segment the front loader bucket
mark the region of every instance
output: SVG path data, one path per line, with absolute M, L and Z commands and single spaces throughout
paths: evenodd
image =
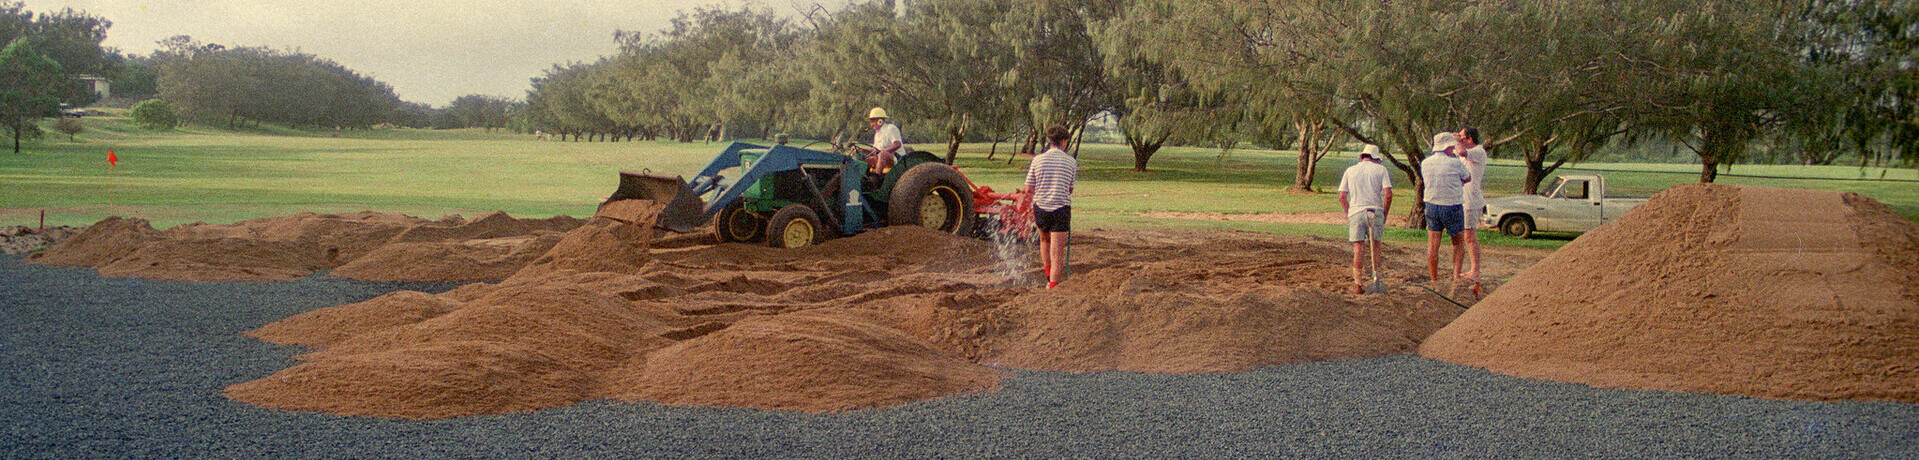
M 704 223 L 703 204 L 682 179 L 643 172 L 621 171 L 618 189 L 602 203 L 595 215 L 633 224 L 645 224 L 651 221 L 655 227 L 681 233 L 689 233 Z M 662 204 L 655 215 L 645 215 Z M 628 200 L 646 200 L 654 203 L 632 202 Z

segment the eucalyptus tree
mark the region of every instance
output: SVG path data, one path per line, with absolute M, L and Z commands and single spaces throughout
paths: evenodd
M 507 126 L 510 118 L 519 103 L 502 97 L 476 94 L 470 94 L 457 97 L 445 109 L 461 122 L 464 127 L 481 127 L 489 131 Z
M 588 64 L 576 63 L 565 66 L 556 65 L 546 71 L 543 75 L 532 80 L 532 89 L 528 92 L 526 116 L 531 124 L 555 133 L 563 139 L 569 135 L 578 141 L 588 135 L 607 132 L 615 124 L 589 95 L 594 71 L 604 65 L 604 61 L 599 64 Z
M 1715 0 L 1678 4 L 1649 0 L 1613 2 L 1608 6 L 1632 13 L 1645 24 L 1638 33 L 1618 35 L 1620 52 L 1634 61 L 1623 80 L 1637 83 L 1627 100 L 1633 112 L 1629 116 L 1643 127 L 1633 131 L 1636 136 L 1654 136 L 1679 142 L 1695 153 L 1701 161 L 1700 182 L 1714 182 L 1721 165 L 1739 162 L 1747 155 L 1749 144 L 1788 121 L 1808 94 L 1792 90 L 1812 88 L 1797 84 L 1805 42 L 1799 39 L 1806 2 L 1794 0 Z
M 806 102 L 795 112 L 808 123 L 801 128 L 814 131 L 841 149 L 865 126 L 861 122 L 869 107 L 897 105 L 894 97 L 901 89 L 888 80 L 890 71 L 878 57 L 885 53 L 882 41 L 897 40 L 898 10 L 894 2 L 873 1 L 849 4 L 837 11 L 817 9 L 805 14 L 805 21 L 811 30 L 813 39 L 801 54 L 807 64 L 808 94 Z M 888 114 L 898 117 L 906 115 L 896 108 Z
M 1807 10 L 1805 33 L 1808 41 L 1807 64 L 1812 78 L 1802 78 L 1800 84 L 1820 85 L 1833 90 L 1817 94 L 1827 98 L 1807 105 L 1788 125 L 1800 151 L 1800 160 L 1810 164 L 1830 164 L 1845 153 L 1858 153 L 1861 167 L 1876 163 L 1883 164 L 1889 155 L 1910 164 L 1919 164 L 1919 2 L 1908 0 L 1814 0 Z
M 1145 172 L 1152 156 L 1168 143 L 1179 144 L 1211 138 L 1219 134 L 1223 119 L 1232 116 L 1223 98 L 1194 85 L 1183 75 L 1185 70 L 1170 62 L 1182 53 L 1183 49 L 1166 47 L 1145 35 L 1156 28 L 1167 26 L 1167 19 L 1151 10 L 1123 12 L 1099 22 L 1093 32 L 1100 45 L 1108 86 L 1124 98 L 1122 103 L 1107 110 L 1116 116 L 1122 136 L 1134 155 L 1133 171 Z M 1150 7 L 1150 2 L 1139 2 Z
M 26 10 L 22 1 L 0 1 L 0 43 L 10 43 L 18 38 L 29 37 L 38 54 L 59 63 L 63 71 L 71 75 L 89 74 L 106 75 L 112 68 L 113 56 L 100 46 L 113 22 L 104 18 L 67 8 L 57 12 L 36 13 Z
M 1094 117 L 1104 112 L 1121 110 L 1134 94 L 1113 85 L 1102 44 L 1093 31 L 1101 24 L 1119 18 L 1131 0 L 1036 0 L 1023 3 L 995 24 L 995 31 L 1011 44 L 1012 56 L 1017 64 L 1004 76 L 1004 81 L 1028 96 L 1028 105 L 1035 103 L 1039 97 L 1049 98 L 1055 114 L 1052 120 L 1035 120 L 1030 143 L 1037 144 L 1044 124 L 1057 123 L 1079 132 Z
M 1380 145 L 1389 161 L 1409 176 L 1416 201 L 1422 192 L 1418 162 L 1425 157 L 1427 134 L 1452 124 L 1452 107 L 1444 97 L 1463 87 L 1449 36 L 1462 28 L 1447 8 L 1458 3 L 1437 1 L 1379 2 L 1360 0 L 1218 0 L 1207 2 L 1140 0 L 1129 9 L 1128 15 L 1150 18 L 1130 20 L 1143 25 L 1126 27 L 1125 32 L 1146 44 L 1139 48 L 1163 50 L 1154 58 L 1180 69 L 1196 84 L 1236 99 L 1246 120 L 1266 124 L 1299 124 L 1299 142 L 1323 138 L 1312 128 L 1330 125 L 1359 140 Z M 1315 161 L 1318 148 L 1309 144 L 1301 149 L 1303 165 Z M 1411 206 L 1414 222 L 1421 221 L 1419 206 Z M 1274 135 L 1274 126 L 1253 129 Z
M 0 126 L 4 126 L 12 133 L 14 153 L 19 153 L 21 140 L 29 129 L 37 129 L 37 119 L 57 115 L 60 102 L 74 84 L 73 78 L 62 72 L 60 64 L 38 53 L 25 37 L 15 39 L 0 51 Z

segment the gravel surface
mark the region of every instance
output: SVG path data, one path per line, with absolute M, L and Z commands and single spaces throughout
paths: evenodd
M 300 350 L 252 340 L 240 333 L 299 312 L 363 300 L 400 288 L 440 293 L 451 284 L 359 282 L 317 275 L 294 281 L 262 283 L 184 283 L 100 278 L 90 269 L 23 265 L 17 255 L 0 258 L 0 379 L 0 458 L 436 458 L 991 457 L 995 458 L 1336 457 L 1478 458 L 1482 457 L 1919 458 L 1919 405 L 1879 402 L 1804 402 L 1651 391 L 1625 391 L 1515 378 L 1410 355 L 1275 367 L 1232 374 L 1166 375 L 1113 372 L 1078 374 L 1017 371 L 1000 392 L 846 413 L 821 415 L 596 401 L 531 413 L 416 422 L 261 409 L 223 398 L 221 388 L 283 370 Z

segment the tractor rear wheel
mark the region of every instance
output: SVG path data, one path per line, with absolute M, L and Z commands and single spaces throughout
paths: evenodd
M 929 228 L 943 233 L 966 236 L 972 235 L 974 212 L 971 205 L 972 191 L 967 187 L 965 179 L 953 168 L 945 164 L 928 162 L 915 166 L 900 177 L 893 190 L 887 208 L 889 225 L 916 225 Z
M 827 230 L 821 223 L 821 219 L 815 211 L 806 205 L 792 204 L 781 208 L 768 219 L 765 242 L 769 246 L 779 248 L 797 248 L 817 244 L 824 241 Z
M 765 229 L 766 221 L 745 210 L 742 201 L 736 201 L 722 209 L 715 217 L 713 225 L 713 233 L 721 243 L 744 243 L 758 241 L 763 235 L 762 231 Z

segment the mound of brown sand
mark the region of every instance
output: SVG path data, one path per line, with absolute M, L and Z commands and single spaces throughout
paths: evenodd
M 342 215 L 307 213 L 221 225 L 193 223 L 157 232 L 145 220 L 111 217 L 88 228 L 85 232 L 28 259 L 32 263 L 96 267 L 105 276 L 184 281 L 262 281 L 296 279 L 320 270 L 344 266 L 370 255 L 376 256 L 349 268 L 345 274 L 364 279 L 442 281 L 499 280 L 517 271 L 558 241 L 556 232 L 578 227 L 580 220 L 565 216 L 542 220 L 518 220 L 497 212 L 471 222 L 451 217 L 437 222 L 399 214 L 362 212 Z
M 431 223 L 410 227 L 386 241 L 387 244 L 421 242 L 452 242 L 522 236 L 544 231 L 562 233 L 573 230 L 586 222 L 581 219 L 563 215 L 545 219 L 516 219 L 504 212 L 492 212 L 470 221 L 446 223 Z
M 166 238 L 162 233 L 152 228 L 147 220 L 135 218 L 124 218 L 113 216 L 93 224 L 80 233 L 42 252 L 29 255 L 25 260 L 31 263 L 51 265 L 98 267 L 132 254 L 148 244 Z
M 304 363 L 262 379 L 230 386 L 224 392 L 232 399 L 274 409 L 321 411 L 335 414 L 418 419 L 442 418 L 465 415 L 521 412 L 569 405 L 589 395 L 592 389 L 592 379 L 549 353 L 524 345 L 501 342 L 442 342 Z
M 1348 267 L 1334 262 L 1350 260 L 1350 250 L 1318 240 L 1246 233 L 1194 244 L 1177 232 L 1145 232 L 1118 237 L 1076 236 L 1075 243 L 1089 243 L 1082 275 L 1060 289 L 1040 291 L 1014 299 L 1006 305 L 1020 321 L 1019 331 L 1004 338 L 988 361 L 1009 367 L 1069 371 L 1117 370 L 1170 373 L 1243 371 L 1266 365 L 1377 356 L 1409 352 L 1426 336 L 1462 312 L 1457 306 L 1404 290 L 1388 295 L 1351 296 L 1340 294 L 1350 278 Z
M 388 243 L 331 271 L 334 276 L 373 281 L 497 281 L 506 279 L 548 251 L 562 239 L 563 234 L 547 231 L 538 231 L 530 235 L 468 240 Z
M 1585 235 L 1538 263 L 1427 340 L 1420 354 L 1517 376 L 1585 383 L 1603 387 L 1670 390 L 1812 400 L 1877 399 L 1919 403 L 1919 275 L 1919 227 L 1872 200 L 1852 193 L 1698 184 L 1672 187 L 1614 222 Z
M 227 391 L 234 399 L 269 407 L 410 418 L 428 418 L 527 410 L 591 398 L 831 412 L 996 389 L 1001 374 L 988 366 L 1084 371 L 1221 372 L 1296 361 L 1374 356 L 1406 351 L 1461 309 L 1407 288 L 1374 297 L 1336 294 L 1349 282 L 1344 242 L 1239 232 L 1083 232 L 1075 237 L 1075 278 L 1058 291 L 1035 289 L 1036 267 L 1003 272 L 992 244 L 915 227 L 885 228 L 795 251 L 740 244 L 661 247 L 653 229 L 597 218 L 570 232 L 546 254 L 500 283 L 474 283 L 442 294 L 403 293 L 297 315 L 250 333 L 271 342 L 325 347 L 297 357 L 308 362 Z M 475 369 L 530 374 L 481 378 Z M 1410 278 L 1415 269 L 1399 263 L 1389 275 Z M 405 366 L 373 366 L 381 359 L 404 359 Z M 1411 261 L 1411 253 L 1395 248 L 1388 255 Z M 483 382 L 508 386 L 491 392 Z
M 849 309 L 814 309 L 779 315 L 749 317 L 716 332 L 670 346 L 632 361 L 619 377 L 613 398 L 632 401 L 643 400 L 680 405 L 729 406 L 821 412 L 890 405 L 997 388 L 1000 372 L 940 352 L 922 340 L 889 325 L 890 320 L 865 311 Z

